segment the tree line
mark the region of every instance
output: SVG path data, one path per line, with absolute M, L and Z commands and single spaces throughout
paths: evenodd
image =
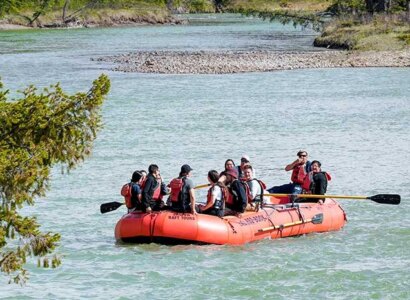
M 61 11 L 61 20 L 62 24 L 71 22 L 80 14 L 87 9 L 99 9 L 103 8 L 120 9 L 129 9 L 142 4 L 146 4 L 155 7 L 155 6 L 167 9 L 172 12 L 178 7 L 196 7 L 200 12 L 201 8 L 212 6 L 215 12 L 241 12 L 241 2 L 237 0 L 0 0 L 0 18 L 5 15 L 10 14 L 16 14 L 21 16 L 26 19 L 29 26 L 32 26 L 39 17 L 51 11 Z M 407 18 L 410 21 L 410 0 L 332 0 L 327 13 L 338 15 L 346 14 L 356 16 L 367 14 L 371 16 L 376 13 L 395 14 L 406 12 Z M 307 12 L 301 12 L 293 13 L 286 9 L 280 10 L 270 11 L 279 18 L 283 11 L 288 11 L 285 15 L 286 18 L 297 19 L 296 17 L 302 15 L 302 20 Z M 248 9 L 248 13 L 252 11 L 262 12 L 257 6 L 265 2 L 263 0 L 255 3 L 253 9 Z M 286 6 L 286 2 L 291 4 L 292 0 L 277 0 L 280 6 Z M 267 3 L 272 1 L 265 0 Z

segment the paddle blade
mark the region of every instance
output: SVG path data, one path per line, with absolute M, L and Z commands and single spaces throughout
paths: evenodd
M 311 222 L 314 224 L 321 224 L 323 221 L 323 213 L 319 213 L 321 214 L 318 214 L 313 217 L 312 216 Z
M 125 203 L 122 203 L 114 201 L 114 202 L 105 203 L 100 206 L 100 210 L 102 214 L 115 210 L 124 204 Z
M 389 204 L 396 205 L 400 204 L 401 200 L 401 196 L 397 194 L 380 194 L 366 198 L 375 202 L 383 204 Z

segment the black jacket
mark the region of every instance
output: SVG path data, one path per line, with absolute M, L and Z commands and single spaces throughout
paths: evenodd
M 153 195 L 154 191 L 158 186 L 159 184 L 156 179 L 152 174 L 148 174 L 146 180 L 142 193 L 142 204 L 144 208 L 152 207 L 154 201 L 153 199 Z
M 328 182 L 326 175 L 324 172 L 318 172 L 313 175 L 311 186 L 311 190 L 312 194 L 320 195 L 324 195 L 325 194 L 327 190 L 327 186 Z
M 231 209 L 236 211 L 242 214 L 245 210 L 247 205 L 247 198 L 245 188 L 243 184 L 238 180 L 234 180 L 230 185 L 229 191 L 233 194 L 233 201 L 234 203 L 232 207 L 230 207 Z

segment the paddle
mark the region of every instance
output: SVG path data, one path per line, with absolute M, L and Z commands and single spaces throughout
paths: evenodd
M 114 201 L 114 202 L 105 203 L 100 206 L 100 212 L 103 214 L 108 212 L 113 211 L 117 209 L 125 203 L 122 203 Z
M 294 196 L 298 198 L 328 198 L 351 199 L 358 199 L 356 200 L 362 199 L 369 200 L 382 204 L 389 204 L 396 205 L 400 204 L 401 198 L 401 196 L 397 194 L 380 194 L 372 196 L 359 196 L 337 195 L 323 195 L 303 194 L 299 194 L 295 195 L 291 194 L 263 194 L 263 196 L 283 197 Z
M 120 202 L 114 201 L 115 202 L 110 202 L 102 204 L 101 204 L 100 208 L 100 212 L 103 214 L 108 212 L 113 211 L 117 209 L 121 206 L 125 204 Z M 201 185 L 195 186 L 194 189 L 198 189 L 207 187 L 210 185 L 208 184 L 203 184 Z
M 323 213 L 319 213 L 311 218 L 311 219 L 296 221 L 295 222 L 282 224 L 277 226 L 273 226 L 264 228 L 258 230 L 258 232 L 264 232 L 274 230 L 276 229 L 281 230 L 284 228 L 285 228 L 302 224 L 310 223 L 317 224 L 321 224 L 323 221 Z
M 211 185 L 209 184 L 201 184 L 203 185 L 198 185 L 193 188 L 195 189 L 199 189 L 203 188 L 208 187 Z

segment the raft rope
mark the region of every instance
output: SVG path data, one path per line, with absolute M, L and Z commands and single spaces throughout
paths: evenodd
M 300 206 L 298 205 L 296 206 L 300 221 L 303 221 L 301 222 L 305 223 L 305 219 L 304 219 L 303 215 L 300 210 Z
M 269 215 L 268 212 L 267 213 L 266 209 L 264 209 L 264 204 L 263 206 L 261 202 L 260 208 L 266 213 L 266 215 L 268 220 L 271 224 L 274 229 L 276 229 L 276 227 L 272 220 L 271 221 L 270 217 L 274 212 L 276 209 L 274 207 L 270 207 L 273 209 L 271 213 Z M 267 207 L 269 207 L 268 205 Z

